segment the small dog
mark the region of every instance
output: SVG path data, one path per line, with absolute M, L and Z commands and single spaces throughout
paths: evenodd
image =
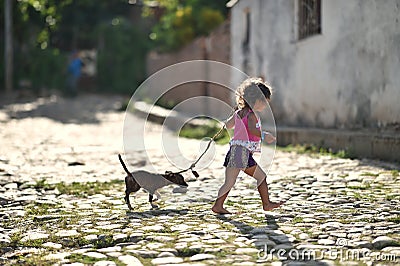
M 122 159 L 121 155 L 118 155 L 120 162 L 124 169 L 127 174 L 125 178 L 125 182 L 126 186 L 125 195 L 124 199 L 127 204 L 129 209 L 131 210 L 133 209 L 130 203 L 129 195 L 133 192 L 137 192 L 141 188 L 145 189 L 149 194 L 149 201 L 152 207 L 158 207 L 152 203 L 161 197 L 157 190 L 165 186 L 169 185 L 174 184 L 185 187 L 188 187 L 188 185 L 184 180 L 183 176 L 178 173 L 174 173 L 167 171 L 164 175 L 151 173 L 143 170 L 132 172 L 130 173 Z M 153 200 L 153 195 L 156 194 L 157 198 Z

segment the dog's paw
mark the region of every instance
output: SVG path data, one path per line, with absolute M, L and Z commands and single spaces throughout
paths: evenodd
M 159 206 L 155 204 L 151 203 L 152 210 L 153 209 L 157 209 L 155 210 L 159 209 Z

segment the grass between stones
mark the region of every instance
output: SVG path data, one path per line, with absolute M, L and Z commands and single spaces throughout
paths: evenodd
M 84 254 L 72 254 L 68 256 L 67 255 L 67 260 L 68 259 L 75 262 L 75 263 L 79 263 L 88 264 L 90 265 L 102 260 L 105 260 L 103 259 L 99 259 L 83 255 Z M 124 265 L 117 260 L 113 260 L 109 258 L 106 260 L 110 261 L 110 260 L 115 262 L 118 266 L 117 262 L 121 263 L 118 265 Z
M 399 171 L 397 170 L 392 170 L 390 171 L 393 177 L 398 177 L 399 175 Z
M 287 152 L 294 152 L 299 154 L 320 155 L 328 155 L 335 158 L 346 158 L 353 159 L 356 157 L 349 151 L 344 150 L 334 151 L 330 148 L 318 147 L 320 146 L 306 144 L 300 145 L 298 144 L 294 145 L 290 144 L 286 146 L 277 146 L 276 148 L 279 150 Z
M 379 173 L 363 172 L 365 173 L 363 173 L 359 176 L 370 176 L 375 177 L 379 176 Z
M 400 215 L 396 215 L 398 216 L 388 218 L 387 220 L 388 222 L 392 222 L 398 224 L 400 224 Z
M 97 194 L 107 194 L 106 192 L 112 187 L 116 185 L 122 186 L 125 182 L 122 180 L 113 180 L 109 182 L 90 182 L 86 183 L 74 182 L 71 184 L 59 183 L 55 186 L 62 194 L 66 194 L 79 196 L 83 195 L 85 196 L 89 196 Z
M 35 265 L 48 266 L 53 265 L 58 261 L 56 260 L 49 260 L 44 258 L 43 256 L 39 255 L 28 256 L 28 257 L 21 255 L 16 259 L 16 263 L 14 264 L 7 264 L 7 263 L 4 265 Z
M 73 195 L 81 197 L 85 197 L 90 196 L 97 194 L 104 194 L 108 192 L 112 187 L 117 186 L 116 188 L 123 187 L 124 180 L 112 180 L 108 182 L 77 182 L 67 183 L 63 182 L 52 184 L 48 183 L 46 178 L 39 179 L 35 184 L 28 184 L 25 188 L 33 188 L 37 190 L 43 190 L 47 191 L 52 190 L 56 190 L 58 194 L 64 194 Z
M 41 200 L 27 204 L 24 208 L 25 216 L 3 222 L 3 227 L 7 229 L 14 229 L 15 231 L 11 236 L 10 243 L 1 243 L 0 248 L 24 249 L 29 248 L 37 249 L 38 253 L 27 256 L 15 255 L 10 262 L 26 265 L 53 265 L 55 261 L 42 259 L 44 256 L 56 251 L 51 248 L 42 247 L 44 243 L 49 242 L 62 244 L 62 252 L 89 247 L 94 250 L 99 248 L 110 247 L 122 242 L 129 242 L 130 238 L 115 240 L 113 235 L 127 229 L 132 229 L 127 233 L 142 232 L 143 236 L 138 241 L 143 241 L 149 236 L 169 236 L 176 240 L 167 242 L 163 248 L 175 248 L 181 232 L 171 230 L 171 224 L 179 224 L 179 220 L 191 222 L 194 229 L 205 222 L 218 224 L 220 231 L 232 232 L 236 231 L 248 236 L 256 228 L 275 225 L 278 230 L 281 225 L 289 225 L 295 228 L 303 228 L 302 232 L 313 233 L 303 217 L 297 216 L 286 222 L 264 219 L 247 209 L 248 204 L 262 204 L 257 197 L 252 197 L 245 200 L 228 200 L 226 205 L 236 212 L 246 213 L 246 217 L 238 215 L 228 219 L 219 219 L 212 215 L 194 215 L 185 211 L 177 211 L 174 217 L 168 220 L 164 228 L 156 232 L 149 230 L 140 230 L 144 226 L 151 226 L 159 224 L 159 216 L 169 214 L 161 209 L 150 212 L 144 211 L 148 203 L 144 201 L 135 202 L 137 210 L 130 215 L 125 213 L 126 210 L 116 206 L 112 201 L 121 199 L 113 197 L 116 190 L 123 191 L 123 181 L 118 180 L 109 182 L 71 183 L 48 184 L 45 180 L 41 180 L 30 186 L 39 191 L 52 191 L 63 198 L 67 202 L 71 201 L 70 208 L 56 201 L 52 202 Z M 398 195 L 390 185 L 384 185 L 380 183 L 367 184 L 347 187 L 348 191 L 341 196 L 348 196 L 359 201 L 372 203 L 382 198 L 388 201 L 397 199 Z M 354 222 L 351 218 L 355 215 L 362 214 L 362 210 L 356 208 L 343 210 L 326 208 L 322 205 L 314 210 L 320 213 L 334 214 L 335 220 L 344 224 L 348 224 Z M 227 246 L 218 251 L 207 252 L 215 256 L 220 265 L 231 265 L 235 252 L 236 247 Z M 108 200 L 100 200 L 93 204 L 93 209 L 101 210 L 101 212 L 86 209 L 79 211 L 77 200 L 90 200 L 92 196 L 97 194 L 108 195 Z M 100 260 L 80 254 L 72 254 L 66 258 L 71 262 L 79 262 L 85 264 L 92 264 Z M 21 241 L 27 231 L 37 229 L 43 233 L 49 234 L 49 238 L 24 241 Z M 177 256 L 186 259 L 195 254 L 205 252 L 205 248 L 195 249 L 188 247 L 179 248 Z M 97 228 L 98 222 L 122 223 L 122 227 L 116 230 Z M 75 229 L 79 232 L 79 236 L 64 237 L 56 236 L 57 230 L 70 230 Z M 400 215 L 386 217 L 385 222 L 400 223 Z M 85 236 L 90 234 L 102 235 L 102 238 L 91 241 L 86 240 Z M 85 232 L 83 224 L 89 224 L 98 231 L 91 233 Z M 145 265 L 151 264 L 152 258 L 136 257 Z M 374 218 L 366 218 L 359 220 L 370 223 L 383 222 Z M 236 237 L 228 235 L 224 240 L 229 244 L 234 242 Z M 257 261 L 256 253 L 247 255 L 251 261 Z M 316 224 L 323 224 L 329 220 L 316 218 Z M 107 260 L 112 260 L 118 265 L 123 265 L 116 258 L 108 257 Z M 192 211 L 200 213 L 205 209 L 193 207 Z M 371 173 L 363 173 L 369 176 L 378 175 Z M 292 177 L 287 182 L 296 182 Z M 399 173 L 391 171 L 392 176 Z M 89 218 L 86 213 L 92 214 Z

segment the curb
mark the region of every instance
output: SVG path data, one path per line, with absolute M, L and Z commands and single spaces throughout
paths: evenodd
M 348 130 L 311 128 L 293 127 L 277 127 L 277 145 L 282 146 L 286 146 L 290 144 L 313 145 L 332 150 L 333 152 L 344 151 L 352 157 L 377 159 L 387 161 L 400 162 L 400 134 L 393 132 L 386 132 L 382 133 L 369 131 L 368 129 L 354 131 Z M 179 130 L 182 125 L 189 124 L 193 126 L 205 125 L 209 122 L 199 119 L 193 119 L 175 111 L 162 108 L 158 106 L 153 106 L 143 102 L 137 102 L 134 106 L 134 113 L 140 117 L 159 124 L 163 124 L 168 116 L 168 121 L 167 126 L 173 130 Z
M 163 125 L 166 121 L 166 118 L 168 118 L 166 125 L 169 129 L 174 130 L 179 130 L 184 124 L 188 124 L 192 126 L 210 125 L 211 124 L 203 119 L 198 119 L 186 116 L 183 114 L 176 111 L 163 108 L 159 106 L 147 104 L 147 103 L 139 101 L 140 102 L 135 102 L 133 106 L 134 110 L 134 114 L 137 116 L 155 123 Z
M 363 130 L 352 131 L 348 130 L 327 129 L 307 128 L 284 127 L 282 128 L 277 128 L 277 133 L 278 145 L 282 146 L 286 146 L 290 144 L 309 144 L 328 149 L 332 149 L 333 152 L 344 151 L 352 157 L 359 158 L 364 158 L 377 159 L 387 161 L 400 162 L 400 134 L 386 132 L 384 133 L 374 132 Z

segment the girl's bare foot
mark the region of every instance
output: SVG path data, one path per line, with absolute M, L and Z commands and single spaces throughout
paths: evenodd
M 231 214 L 231 212 L 230 212 L 224 208 L 223 207 L 219 207 L 213 206 L 212 209 L 213 212 L 219 214 Z
M 276 202 L 270 202 L 266 205 L 263 206 L 263 210 L 266 211 L 270 211 L 281 206 L 283 203 L 284 205 L 284 201 L 282 201 L 278 203 Z

